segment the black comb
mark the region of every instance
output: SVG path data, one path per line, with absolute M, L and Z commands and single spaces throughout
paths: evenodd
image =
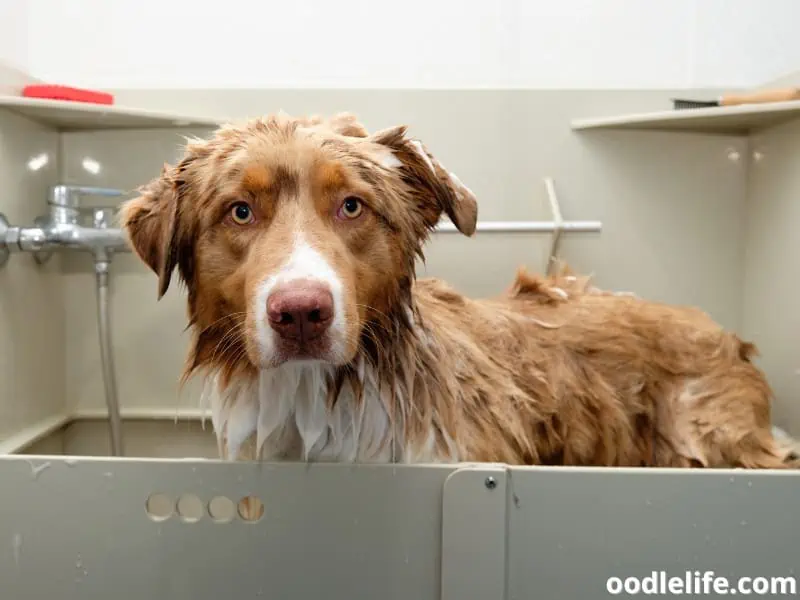
M 672 99 L 674 109 L 685 109 L 739 106 L 749 104 L 759 104 L 779 102 L 797 101 L 800 100 L 800 88 L 785 88 L 783 89 L 768 89 L 736 94 L 726 94 L 715 100 L 708 101 L 685 99 Z
M 707 101 L 684 99 L 672 99 L 674 109 L 680 110 L 685 109 L 704 108 L 721 106 L 720 102 L 719 100 Z

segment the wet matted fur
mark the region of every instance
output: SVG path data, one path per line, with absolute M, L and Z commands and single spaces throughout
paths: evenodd
M 601 291 L 565 270 L 546 278 L 520 271 L 508 290 L 490 299 L 468 299 L 440 280 L 415 278 L 415 264 L 431 231 L 445 214 L 465 236 L 474 234 L 477 217 L 476 197 L 402 126 L 370 134 L 352 116 L 300 119 L 279 114 L 223 127 L 207 140 L 192 140 L 177 166 L 168 166 L 123 209 L 123 225 L 138 256 L 159 276 L 159 296 L 166 292 L 175 268 L 188 289 L 188 315 L 193 337 L 185 376 L 203 373 L 222 455 L 231 458 L 373 462 L 489 462 L 560 465 L 781 468 L 794 465 L 795 456 L 772 437 L 770 417 L 771 392 L 762 372 L 750 361 L 756 349 L 720 327 L 701 311 Z M 288 312 L 275 317 L 268 307 L 280 289 L 307 299 L 313 283 L 313 299 L 331 310 L 318 337 L 285 337 L 283 326 L 294 323 Z

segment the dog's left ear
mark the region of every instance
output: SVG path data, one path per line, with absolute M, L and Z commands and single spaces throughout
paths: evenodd
M 476 227 L 478 210 L 476 197 L 471 190 L 464 185 L 456 175 L 446 170 L 436 158 L 432 156 L 420 141 L 411 139 L 406 136 L 407 126 L 398 126 L 379 131 L 368 138 L 370 142 L 387 147 L 399 162 L 405 179 L 415 188 L 420 188 L 429 194 L 437 201 L 439 209 L 445 212 L 460 232 L 467 236 L 472 236 Z

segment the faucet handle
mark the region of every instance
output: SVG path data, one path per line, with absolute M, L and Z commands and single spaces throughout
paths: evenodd
M 49 203 L 59 206 L 74 207 L 78 206 L 78 197 L 82 195 L 88 195 L 112 197 L 118 197 L 127 195 L 127 191 L 120 189 L 80 185 L 61 184 L 52 187 L 50 193 Z
M 116 196 L 122 196 L 128 193 L 124 190 L 120 189 L 80 185 L 63 185 L 62 187 L 74 193 L 85 195 L 94 195 L 115 197 Z
M 61 184 L 51 187 L 48 204 L 51 208 L 50 213 L 50 220 L 57 224 L 76 224 L 80 216 L 79 212 L 80 204 L 80 196 L 85 195 L 112 197 L 121 197 L 129 194 L 125 190 L 90 186 Z

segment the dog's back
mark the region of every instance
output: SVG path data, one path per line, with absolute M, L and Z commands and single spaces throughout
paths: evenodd
M 770 433 L 770 389 L 762 373 L 749 361 L 756 349 L 719 326 L 700 310 L 645 301 L 631 296 L 604 292 L 589 285 L 588 279 L 565 275 L 541 279 L 522 272 L 506 295 L 481 302 L 462 298 L 439 281 L 420 281 L 416 289 L 424 317 L 439 343 L 449 347 L 441 354 L 458 358 L 450 365 L 460 382 L 463 417 L 473 431 L 474 448 L 465 452 L 486 459 L 536 464 L 783 467 L 785 452 L 778 448 Z M 491 428 L 504 432 L 484 440 L 481 433 Z

